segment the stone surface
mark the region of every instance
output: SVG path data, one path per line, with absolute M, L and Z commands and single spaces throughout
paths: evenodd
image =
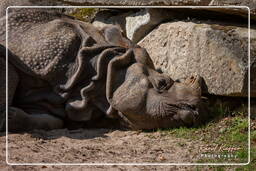
M 92 24 L 97 27 L 101 29 L 109 24 L 117 25 L 120 26 L 120 27 L 125 35 L 126 35 L 126 27 L 125 18 L 130 15 L 132 15 L 133 11 L 128 11 L 122 12 L 122 10 L 102 10 L 97 13 L 94 20 Z
M 171 12 L 164 9 L 152 9 L 147 8 L 149 9 L 142 9 L 138 12 L 130 15 L 126 17 L 126 29 L 127 37 L 131 40 L 136 43 L 140 40 L 155 27 L 162 22 L 168 19 L 170 19 L 172 18 L 172 14 Z
M 136 12 L 132 11 L 133 10 L 124 13 L 120 12 L 121 13 L 117 14 L 113 11 L 109 10 L 105 10 L 98 13 L 94 20 L 93 25 L 97 27 L 102 28 L 108 24 L 110 24 L 119 25 L 122 29 L 126 36 L 135 43 L 136 43 L 140 40 L 159 24 L 165 20 L 173 18 L 173 13 L 170 11 L 166 9 L 158 9 L 148 8 L 146 9 L 140 9 L 140 10 Z
M 114 6 L 190 6 L 231 6 L 229 5 L 234 6 L 234 5 L 239 6 L 248 6 L 251 10 L 252 19 L 253 18 L 255 18 L 256 14 L 256 1 L 254 0 L 128 0 L 130 1 L 124 0 L 55 0 L 71 5 L 93 5 Z M 234 13 L 234 12 L 238 14 L 243 15 L 247 14 L 247 10 L 246 8 L 238 10 L 234 10 L 230 8 L 228 8 L 224 10 L 222 9 L 214 9 L 214 10 L 227 13 Z
M 152 58 L 156 68 L 161 68 L 163 72 L 168 73 L 173 79 L 177 79 L 197 73 L 201 75 L 204 79 L 210 94 L 234 96 L 247 96 L 248 52 L 248 30 L 246 27 L 228 26 L 213 24 L 198 24 L 194 22 L 181 22 L 175 22 L 162 24 L 145 37 L 139 44 L 147 49 Z M 255 57 L 256 47 L 256 30 L 251 28 L 251 62 L 252 66 L 251 71 L 251 95 L 255 97 L 256 95 L 256 81 L 255 77 L 256 73 Z

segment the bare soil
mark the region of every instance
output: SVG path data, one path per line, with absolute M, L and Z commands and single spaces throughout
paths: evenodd
M 200 141 L 188 142 L 188 139 L 175 138 L 168 134 L 163 132 L 146 132 L 130 131 L 103 129 L 85 129 L 73 130 L 62 129 L 58 130 L 48 131 L 37 130 L 29 133 L 17 134 L 8 134 L 8 150 L 9 154 L 8 161 L 10 163 L 150 163 L 185 163 L 196 161 L 200 157 L 199 146 L 204 144 Z M 2 133 L 0 136 L 0 151 L 3 151 L 0 155 L 1 160 L 0 165 L 0 170 L 159 170 L 189 170 L 193 168 L 186 166 L 181 167 L 175 166 L 122 166 L 118 165 L 106 166 L 52 166 L 45 165 L 35 166 L 8 166 L 5 162 L 5 144 L 6 136 Z
M 160 163 L 164 164 L 173 163 L 190 163 L 197 162 L 200 158 L 200 151 L 198 147 L 208 145 L 200 140 L 196 140 L 190 143 L 189 139 L 177 138 L 167 132 L 158 131 L 156 132 L 149 132 L 131 131 L 104 129 L 83 129 L 73 130 L 62 129 L 58 130 L 48 131 L 37 130 L 32 132 L 20 134 L 8 134 L 8 163 L 13 164 L 15 163 L 19 165 L 6 165 L 6 137 L 4 133 L 0 133 L 0 171 L 42 171 L 53 171 L 57 170 L 70 171 L 103 171 L 107 170 L 114 171 L 124 171 L 128 170 L 135 171 L 150 171 L 161 170 L 166 171 L 215 170 L 219 168 L 208 166 L 178 166 L 152 165 L 152 163 Z M 79 164 L 90 163 L 110 163 L 113 165 L 97 165 L 87 166 L 77 165 Z M 235 170 L 235 167 L 225 167 L 224 171 L 231 170 Z M 34 165 L 28 164 L 24 165 L 20 165 L 26 163 L 42 163 L 39 165 Z M 137 165 L 138 163 L 149 164 L 146 166 Z M 78 164 L 69 166 L 62 163 Z M 44 163 L 52 163 L 52 165 L 48 165 Z M 127 165 L 129 163 L 134 165 Z

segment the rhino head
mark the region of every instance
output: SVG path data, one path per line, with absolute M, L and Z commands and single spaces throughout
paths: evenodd
M 169 128 L 183 126 L 194 126 L 199 122 L 200 114 L 201 88 L 201 77 L 197 75 L 189 77 L 185 79 L 175 81 L 165 74 L 157 72 L 149 55 L 145 49 L 136 45 L 132 46 L 131 43 L 127 44 L 128 50 L 122 55 L 111 60 L 108 66 L 108 71 L 106 87 L 106 96 L 110 105 L 108 112 L 108 115 L 121 117 L 130 128 L 137 129 Z M 122 40 L 123 44 L 130 41 L 124 37 L 120 38 L 118 40 Z

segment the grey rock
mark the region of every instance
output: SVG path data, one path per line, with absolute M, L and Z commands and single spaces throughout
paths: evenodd
M 92 24 L 96 27 L 100 29 L 101 29 L 107 26 L 108 25 L 118 25 L 122 30 L 125 35 L 126 35 L 126 23 L 125 18 L 133 13 L 133 11 L 123 12 L 121 11 L 123 10 L 102 10 L 97 13 L 94 20 Z
M 204 79 L 210 94 L 230 96 L 248 96 L 248 77 L 248 30 L 246 27 L 228 26 L 213 24 L 197 24 L 193 22 L 179 22 L 175 22 L 162 24 L 145 37 L 139 44 L 147 49 L 156 67 L 169 74 L 172 78 L 177 79 L 196 73 L 201 75 Z M 255 77 L 256 73 L 256 67 L 255 63 L 256 57 L 256 30 L 251 28 L 251 94 L 254 98 L 256 95 L 256 81 Z
M 126 17 L 126 29 L 127 37 L 136 43 L 140 40 L 155 27 L 162 22 L 173 17 L 171 12 L 166 10 L 167 9 L 153 9 L 148 8 L 146 9 L 142 9 L 142 10 L 138 12 L 133 14 Z

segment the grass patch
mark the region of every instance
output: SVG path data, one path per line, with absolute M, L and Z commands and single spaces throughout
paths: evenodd
M 245 166 L 241 166 L 236 168 L 236 171 L 249 171 L 256 170 L 256 130 L 253 130 L 251 133 L 251 148 L 250 153 L 251 157 L 250 157 L 251 159 L 250 164 Z M 243 155 L 242 153 L 241 155 Z
M 76 12 L 74 12 L 70 15 L 80 20 L 87 22 L 91 22 L 91 21 L 95 16 L 95 15 L 98 11 L 98 9 L 96 8 L 79 8 L 74 11 Z
M 248 134 L 247 135 L 248 127 L 248 119 L 243 117 L 237 116 L 239 117 L 227 117 L 223 119 L 218 122 L 213 121 L 209 123 L 198 128 L 189 128 L 183 127 L 174 129 L 164 130 L 160 130 L 170 134 L 171 134 L 179 138 L 186 138 L 192 140 L 199 140 L 203 141 L 207 143 L 211 143 L 231 145 L 235 143 L 235 144 L 240 145 L 245 145 L 247 144 Z
M 207 124 L 197 128 L 188 128 L 184 127 L 180 128 L 165 130 L 158 130 L 160 131 L 178 138 L 183 138 L 187 139 L 191 141 L 199 140 L 203 142 L 212 149 L 208 151 L 203 150 L 203 154 L 217 154 L 222 156 L 220 158 L 216 157 L 210 158 L 212 157 L 204 157 L 196 162 L 203 163 L 215 163 L 232 162 L 243 163 L 247 162 L 248 156 L 248 118 L 239 115 L 235 117 L 226 117 L 222 119 L 217 121 L 213 121 Z M 228 151 L 229 148 L 238 148 L 232 151 L 233 150 Z M 213 150 L 214 147 L 216 147 L 216 151 Z M 232 157 L 228 157 L 228 155 L 232 155 Z

